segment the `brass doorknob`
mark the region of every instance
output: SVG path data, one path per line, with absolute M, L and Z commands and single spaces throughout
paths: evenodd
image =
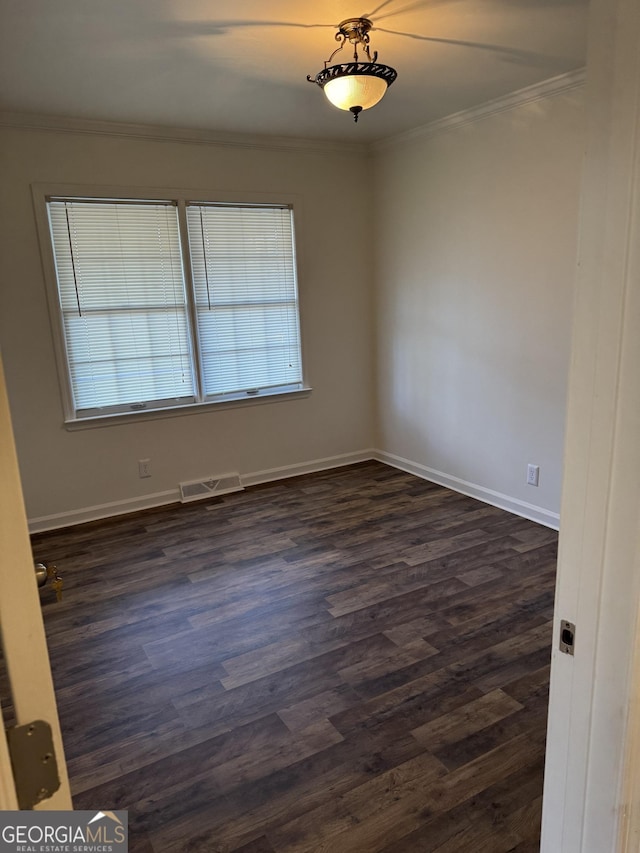
M 62 600 L 62 592 L 63 582 L 62 578 L 58 575 L 56 566 L 53 564 L 47 565 L 43 563 L 35 563 L 35 570 L 38 588 L 44 586 L 49 578 L 51 580 L 51 584 L 56 593 L 57 602 Z

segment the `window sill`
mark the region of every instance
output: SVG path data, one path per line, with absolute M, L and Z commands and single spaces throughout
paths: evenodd
M 140 411 L 122 412 L 79 418 L 71 418 L 65 421 L 65 428 L 69 431 L 104 427 L 137 422 L 143 422 L 171 417 L 209 413 L 214 410 L 237 408 L 291 400 L 297 398 L 309 396 L 312 390 L 308 385 L 302 388 L 284 392 L 265 392 L 259 395 L 239 398 L 171 406 Z

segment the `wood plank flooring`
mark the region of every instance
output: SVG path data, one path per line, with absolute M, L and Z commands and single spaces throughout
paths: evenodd
M 417 853 L 527 853 L 538 850 L 557 536 L 552 531 L 373 461 L 254 488 L 208 502 L 153 510 L 33 537 L 34 557 L 57 564 L 65 584 L 61 605 L 48 587 L 41 592 L 75 806 L 82 809 L 129 809 L 132 853 L 241 853 Z

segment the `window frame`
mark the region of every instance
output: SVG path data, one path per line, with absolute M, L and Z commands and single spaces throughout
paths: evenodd
M 65 427 L 71 429 L 169 417 L 219 408 L 244 407 L 308 396 L 312 389 L 306 381 L 302 308 L 298 283 L 300 278 L 300 249 L 297 237 L 302 205 L 300 197 L 290 193 L 284 198 L 274 193 L 247 193 L 168 188 L 151 188 L 33 183 L 31 187 L 44 276 Z M 62 311 L 60 303 L 54 249 L 50 229 L 47 203 L 52 198 L 77 198 L 131 201 L 175 202 L 187 304 L 186 308 L 196 400 L 135 410 L 125 409 L 78 416 L 74 404 Z M 297 387 L 279 386 L 250 393 L 245 391 L 225 394 L 213 399 L 204 395 L 202 358 L 197 330 L 197 312 L 191 263 L 187 217 L 187 205 L 222 205 L 257 207 L 280 207 L 291 209 L 293 229 L 293 266 L 296 283 L 297 312 L 301 365 L 301 380 Z

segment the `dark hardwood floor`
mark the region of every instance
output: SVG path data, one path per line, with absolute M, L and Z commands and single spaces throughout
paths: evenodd
M 82 809 L 127 809 L 134 853 L 185 851 L 381 853 L 527 853 L 538 850 L 557 535 L 552 531 L 373 461 L 270 484 L 203 503 L 154 510 L 33 537 L 34 557 L 56 563 L 65 583 L 62 604 L 47 586 L 41 593 L 75 806 Z

